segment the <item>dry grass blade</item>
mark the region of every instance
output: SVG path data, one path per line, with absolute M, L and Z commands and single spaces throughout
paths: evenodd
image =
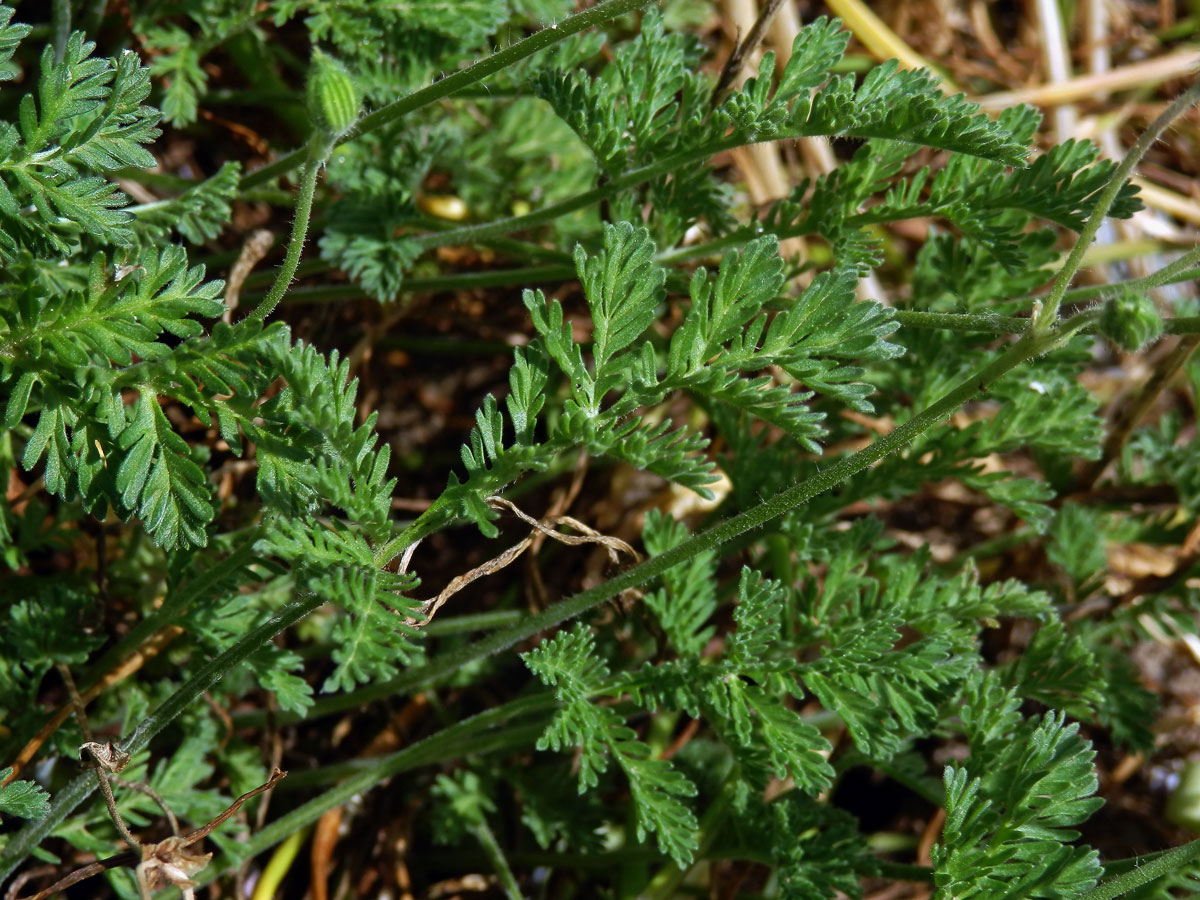
M 1154 85 L 1170 79 L 1189 76 L 1200 66 L 1200 50 L 1185 50 L 1165 55 L 1149 61 L 1131 64 L 1106 72 L 1076 77 L 1062 82 L 1013 91 L 995 93 L 974 99 L 984 110 L 999 111 L 1021 104 L 1030 104 L 1038 106 L 1053 106 L 1092 98 L 1098 94 Z
M 494 507 L 506 509 L 531 526 L 535 530 L 513 546 L 479 566 L 455 578 L 434 598 L 422 604 L 421 609 L 425 616 L 422 620 L 409 620 L 407 624 L 418 629 L 429 624 L 440 609 L 451 597 L 476 580 L 501 570 L 516 561 L 532 544 L 539 535 L 567 545 L 599 544 L 607 549 L 611 560 L 615 563 L 619 562 L 619 553 L 629 554 L 635 561 L 641 560 L 639 554 L 625 541 L 603 534 L 571 517 L 563 515 L 549 516 L 541 520 L 533 518 L 502 497 L 492 496 L 486 501 Z M 582 533 L 578 535 L 569 535 L 555 530 L 558 525 L 566 525 Z

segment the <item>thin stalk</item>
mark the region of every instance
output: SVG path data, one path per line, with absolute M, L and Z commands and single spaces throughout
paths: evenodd
M 1033 540 L 1037 535 L 1033 528 L 1027 526 L 979 543 L 958 553 L 947 562 L 938 567 L 946 572 L 957 572 L 971 560 L 977 561 L 1002 554 L 1012 548 Z
M 766 0 L 748 33 L 734 48 L 723 67 L 717 82 L 710 95 L 710 107 L 715 109 L 723 98 L 726 90 L 739 74 L 747 56 L 757 48 L 762 39 L 767 27 L 781 4 L 782 0 Z
M 489 731 L 484 730 L 470 737 L 462 738 L 451 748 L 442 748 L 440 759 L 480 756 L 493 753 L 508 753 L 528 750 L 544 732 L 547 722 L 543 716 L 529 723 L 510 725 L 506 728 Z M 280 786 L 280 790 L 285 793 L 296 792 L 336 784 L 345 779 L 372 769 L 380 761 L 375 758 L 360 758 L 293 773 Z M 412 763 L 411 768 L 427 764 L 424 760 Z M 430 763 L 440 760 L 430 759 Z M 294 779 L 295 784 L 288 783 Z
M 476 825 L 471 829 L 472 833 L 479 842 L 494 870 L 502 888 L 509 900 L 525 900 L 510 866 L 499 843 L 490 827 L 484 821 Z
M 1034 329 L 1045 332 L 1057 319 L 1060 305 L 1070 283 L 1082 263 L 1083 257 L 1117 196 L 1138 163 L 1164 130 L 1178 117 L 1200 99 L 1200 82 L 1197 82 L 1174 101 L 1141 133 L 1133 146 L 1122 160 L 1098 197 L 1092 212 L 1056 278 L 1049 295 L 1034 322 Z
M 423 278 L 409 278 L 404 280 L 400 289 L 400 294 L 429 293 L 487 287 L 498 287 L 516 285 L 526 285 L 561 281 L 574 277 L 573 267 L 549 265 L 475 272 L 468 272 Z M 370 296 L 366 290 L 357 284 L 350 283 L 298 289 L 289 293 L 286 299 L 287 304 L 311 304 L 362 298 Z M 245 293 L 243 300 L 253 299 L 256 295 L 252 293 Z
M 1163 876 L 1177 871 L 1186 865 L 1200 858 L 1200 839 L 1161 854 L 1145 864 L 1140 866 L 1135 860 L 1133 869 L 1113 878 L 1107 879 L 1079 897 L 1078 900 L 1110 900 L 1130 892 Z
M 319 133 L 310 140 L 308 154 L 298 190 L 292 231 L 284 261 L 270 290 L 247 319 L 263 322 L 274 310 L 292 282 L 302 253 L 310 219 L 317 180 L 322 166 L 332 149 L 332 139 Z
M 793 140 L 806 137 L 830 136 L 869 138 L 877 136 L 870 129 L 823 131 L 803 125 L 763 136 L 750 138 L 731 136 L 703 146 L 686 149 L 615 177 L 604 185 L 548 205 L 529 213 L 427 234 L 410 239 L 421 251 L 440 247 L 485 242 L 521 230 L 548 223 L 565 215 L 601 202 L 628 188 L 727 151 L 752 144 Z M 745 234 L 739 233 L 712 241 L 704 246 L 715 249 L 745 240 Z M 659 260 L 673 262 L 690 257 L 694 248 L 687 248 L 672 255 L 665 255 Z
M 1002 316 L 989 313 L 942 313 L 907 310 L 896 310 L 893 316 L 902 326 L 930 329 L 943 329 L 964 332 L 1002 335 L 1022 333 L 1028 326 L 1030 320 L 1024 317 Z
M 85 693 L 111 670 L 124 661 L 148 639 L 185 612 L 196 601 L 211 594 L 212 589 L 238 570 L 249 564 L 254 558 L 252 547 L 258 536 L 256 528 L 249 535 L 236 543 L 229 555 L 217 561 L 181 586 L 170 591 L 160 606 L 131 628 L 127 634 L 89 669 L 89 677 L 84 680 Z
M 279 887 L 291 868 L 304 842 L 308 837 L 310 829 L 297 829 L 283 841 L 264 869 L 255 887 L 251 900 L 274 900 Z
M 885 878 L 904 881 L 933 883 L 935 874 L 933 868 L 928 866 L 899 863 L 886 860 L 875 860 L 879 875 Z
M 1168 284 L 1197 277 L 1194 273 L 1198 271 L 1194 267 L 1200 263 L 1200 247 L 1195 247 L 1167 265 L 1152 274 L 1127 284 L 1136 284 L 1138 289 L 1147 291 Z
M 526 614 L 523 610 L 510 609 L 460 615 L 436 619 L 421 629 L 429 636 L 443 636 L 488 630 L 499 627 L 512 625 Z
M 1149 275 L 1141 278 L 1100 285 L 1088 286 L 1070 290 L 1063 297 L 1063 304 L 1072 304 L 1094 299 L 1104 299 L 1117 295 L 1126 290 L 1145 291 L 1172 284 L 1200 279 L 1200 268 L 1185 268 L 1175 269 L 1173 263 Z M 1190 320 L 1181 318 L 1173 321 L 1186 322 Z M 1031 302 L 1038 298 L 1031 296 L 1027 300 Z
M 362 119 L 337 142 L 344 143 L 399 119 L 409 113 L 436 102 L 574 34 L 609 21 L 621 15 L 647 6 L 653 0 L 608 0 L 583 12 L 570 16 L 556 25 L 541 29 L 528 37 L 462 70 L 455 72 L 380 109 Z M 242 191 L 267 182 L 299 166 L 305 158 L 305 151 L 302 147 L 287 154 L 274 162 L 243 177 L 239 186 Z
M 896 320 L 904 327 L 951 330 L 956 332 L 1007 335 L 1021 334 L 1030 320 L 1024 317 L 1001 316 L 987 313 L 941 313 L 907 310 L 896 310 L 894 314 Z M 1177 335 L 1194 335 L 1200 332 L 1200 317 L 1177 317 L 1163 320 L 1164 334 Z M 1094 333 L 1097 326 L 1093 323 L 1080 329 L 1080 333 Z
M 272 53 L 272 47 L 263 37 L 261 33 L 240 30 L 224 42 L 224 50 L 242 74 L 245 83 L 254 85 L 260 94 L 284 94 L 268 102 L 272 111 L 286 126 L 294 139 L 303 140 L 310 135 L 312 128 L 305 108 L 303 95 L 293 91 L 289 92 L 289 86 L 277 69 Z M 211 94 L 205 97 L 207 102 L 213 102 Z M 243 29 L 250 23 L 244 21 Z M 256 91 L 246 91 L 251 96 Z
M 119 812 L 106 772 L 101 768 L 97 768 L 95 772 L 96 782 L 100 790 L 111 819 L 121 837 L 133 848 L 140 848 L 142 845 L 140 840 L 130 832 Z
M 323 599 L 314 595 L 304 595 L 294 599 L 223 653 L 203 666 L 152 713 L 140 722 L 131 735 L 118 745 L 131 756 L 146 748 L 151 740 L 199 696 L 273 637 L 323 604 Z M 38 844 L 89 796 L 96 785 L 90 773 L 83 772 L 54 794 L 50 811 L 44 818 L 29 823 L 10 840 L 0 855 L 0 882 L 7 878 Z

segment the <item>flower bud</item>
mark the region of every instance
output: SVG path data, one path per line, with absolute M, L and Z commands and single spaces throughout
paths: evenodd
M 347 132 L 357 121 L 360 109 L 361 95 L 352 77 L 343 64 L 331 56 L 319 50 L 314 50 L 306 90 L 306 99 L 309 116 L 315 127 L 334 137 L 339 137 Z
M 1105 300 L 1099 324 L 1100 332 L 1127 352 L 1134 352 L 1159 337 L 1163 331 L 1162 320 L 1151 298 L 1144 293 L 1126 289 L 1119 295 Z

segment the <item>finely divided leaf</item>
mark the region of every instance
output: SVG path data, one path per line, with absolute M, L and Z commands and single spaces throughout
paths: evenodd
M 619 376 L 612 364 L 615 356 L 628 346 L 648 328 L 664 295 L 665 271 L 653 262 L 654 244 L 647 230 L 627 223 L 605 226 L 603 249 L 590 258 L 580 246 L 575 247 L 575 264 L 591 310 L 593 326 L 593 350 L 595 387 L 585 390 L 590 414 L 595 416 L 605 393 L 617 384 Z
M 932 852 L 939 897 L 972 900 L 1000 900 L 1011 897 L 1052 898 L 1076 897 L 1092 887 L 1102 872 L 1095 849 L 1068 844 L 1079 836 L 1072 827 L 1086 820 L 1104 801 L 1094 796 L 1097 786 L 1091 745 L 1078 735 L 1078 724 L 1065 725 L 1063 714 L 1049 712 L 1039 721 L 1002 737 L 1005 746 L 993 749 L 986 770 L 975 761 L 976 744 L 966 764 L 948 766 L 945 773 L 947 818 L 942 839 Z
M 606 686 L 610 671 L 595 651 L 593 639 L 587 627 L 581 624 L 546 641 L 521 657 L 529 668 L 543 683 L 553 687 L 563 705 L 537 744 L 540 749 L 564 749 L 571 746 L 580 747 L 580 793 L 598 784 L 598 776 L 607 769 L 609 756 L 617 762 L 628 778 L 637 816 L 638 840 L 643 840 L 653 831 L 660 849 L 682 866 L 690 862 L 698 845 L 696 838 L 698 823 L 693 813 L 679 798 L 694 796 L 697 788 L 666 760 L 654 758 L 648 745 L 639 741 L 614 708 L 591 703 L 590 696 Z

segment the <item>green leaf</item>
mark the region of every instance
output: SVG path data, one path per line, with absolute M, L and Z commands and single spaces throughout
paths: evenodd
M 41 73 L 36 92 L 24 95 L 19 106 L 19 127 L 0 126 L 0 233 L 0 260 L 11 261 L 20 246 L 38 253 L 63 253 L 77 245 L 83 237 L 121 247 L 132 244 L 131 215 L 121 209 L 127 200 L 104 174 L 123 167 L 151 168 L 156 160 L 143 146 L 158 137 L 158 111 L 142 104 L 150 90 L 148 70 L 140 65 L 137 55 L 128 51 L 113 60 L 90 58 L 95 45 L 76 32 L 66 41 L 61 62 L 55 62 L 54 47 L 46 46 L 41 57 Z M 0 32 L 0 72 L 24 26 L 7 26 L 11 13 L 6 13 Z M 28 221 L 20 210 L 32 212 Z
M 173 229 L 191 243 L 198 244 L 216 238 L 230 221 L 232 214 L 232 201 L 237 195 L 241 169 L 240 163 L 226 161 L 215 174 L 193 185 L 174 198 L 133 207 L 129 210 L 136 218 L 134 229 L 147 238 L 160 239 Z
M 639 842 L 654 832 L 660 849 L 682 866 L 690 862 L 698 845 L 696 837 L 698 821 L 681 799 L 695 795 L 696 787 L 666 760 L 654 758 L 648 745 L 640 741 L 612 707 L 594 705 L 588 697 L 601 688 L 610 673 L 596 653 L 590 631 L 581 624 L 548 640 L 522 656 L 527 666 L 544 684 L 553 687 L 563 704 L 538 743 L 538 748 L 559 750 L 573 745 L 580 748 L 579 777 L 580 793 L 597 784 L 599 775 L 607 769 L 609 755 L 616 760 L 628 778 L 637 816 L 637 832 Z
M 589 414 L 595 415 L 604 396 L 617 382 L 618 376 L 613 363 L 615 356 L 633 342 L 649 327 L 664 296 L 665 271 L 653 262 L 654 246 L 647 230 L 627 223 L 605 226 L 603 249 L 589 257 L 579 245 L 575 251 L 575 265 L 589 303 L 593 325 L 594 388 L 589 384 L 584 388 Z
M 1011 897 L 1056 898 L 1078 896 L 1095 885 L 1102 871 L 1095 849 L 1067 844 L 1079 836 L 1071 826 L 1081 823 L 1104 802 L 1094 795 L 1097 785 L 1091 745 L 1078 735 L 1078 724 L 1066 725 L 1062 714 L 1050 712 L 1033 724 L 1000 736 L 1006 746 L 992 750 L 986 770 L 975 760 L 976 742 L 966 765 L 950 765 L 945 772 L 947 816 L 942 839 L 932 852 L 938 890 L 948 896 L 987 900 Z
M 26 819 L 40 819 L 49 813 L 49 795 L 41 786 L 31 781 L 17 780 L 0 787 L 0 812 Z M 0 783 L 6 780 L 14 773 L 11 767 L 0 770 Z
M 156 50 L 149 74 L 164 81 L 163 102 L 164 119 L 176 126 L 188 126 L 196 121 L 199 96 L 205 92 L 208 77 L 200 62 L 200 50 L 187 32 L 177 27 L 150 29 L 143 39 L 145 45 Z
M 705 626 L 716 609 L 715 553 L 708 552 L 696 555 L 688 563 L 668 569 L 662 576 L 662 589 L 645 594 L 643 601 L 654 614 L 677 652 L 685 656 L 698 657 L 714 633 L 714 628 Z M 686 527 L 660 510 L 648 510 L 643 526 L 643 537 L 647 552 L 653 556 L 659 555 L 684 541 L 689 536 Z
M 774 236 L 766 235 L 747 244 L 740 255 L 731 251 L 722 258 L 716 278 L 712 280 L 701 266 L 693 274 L 690 291 L 692 304 L 682 325 L 672 336 L 668 360 L 668 374 L 681 379 L 695 373 L 732 342 L 740 350 L 747 342 L 743 335 L 745 327 L 779 291 L 784 283 L 783 263 L 778 254 L 778 243 Z
M 21 24 L 9 24 L 16 10 L 5 6 L 0 6 L 0 82 L 11 80 L 16 76 L 16 72 L 11 68 L 9 62 L 19 44 L 30 32 L 32 26 Z
M 204 471 L 192 458 L 189 446 L 172 428 L 153 394 L 143 392 L 131 410 L 130 418 L 117 444 L 125 452 L 117 471 L 115 485 L 124 504 L 137 512 L 157 544 L 167 548 L 204 546 L 208 539 L 206 527 L 214 516 L 210 490 Z

